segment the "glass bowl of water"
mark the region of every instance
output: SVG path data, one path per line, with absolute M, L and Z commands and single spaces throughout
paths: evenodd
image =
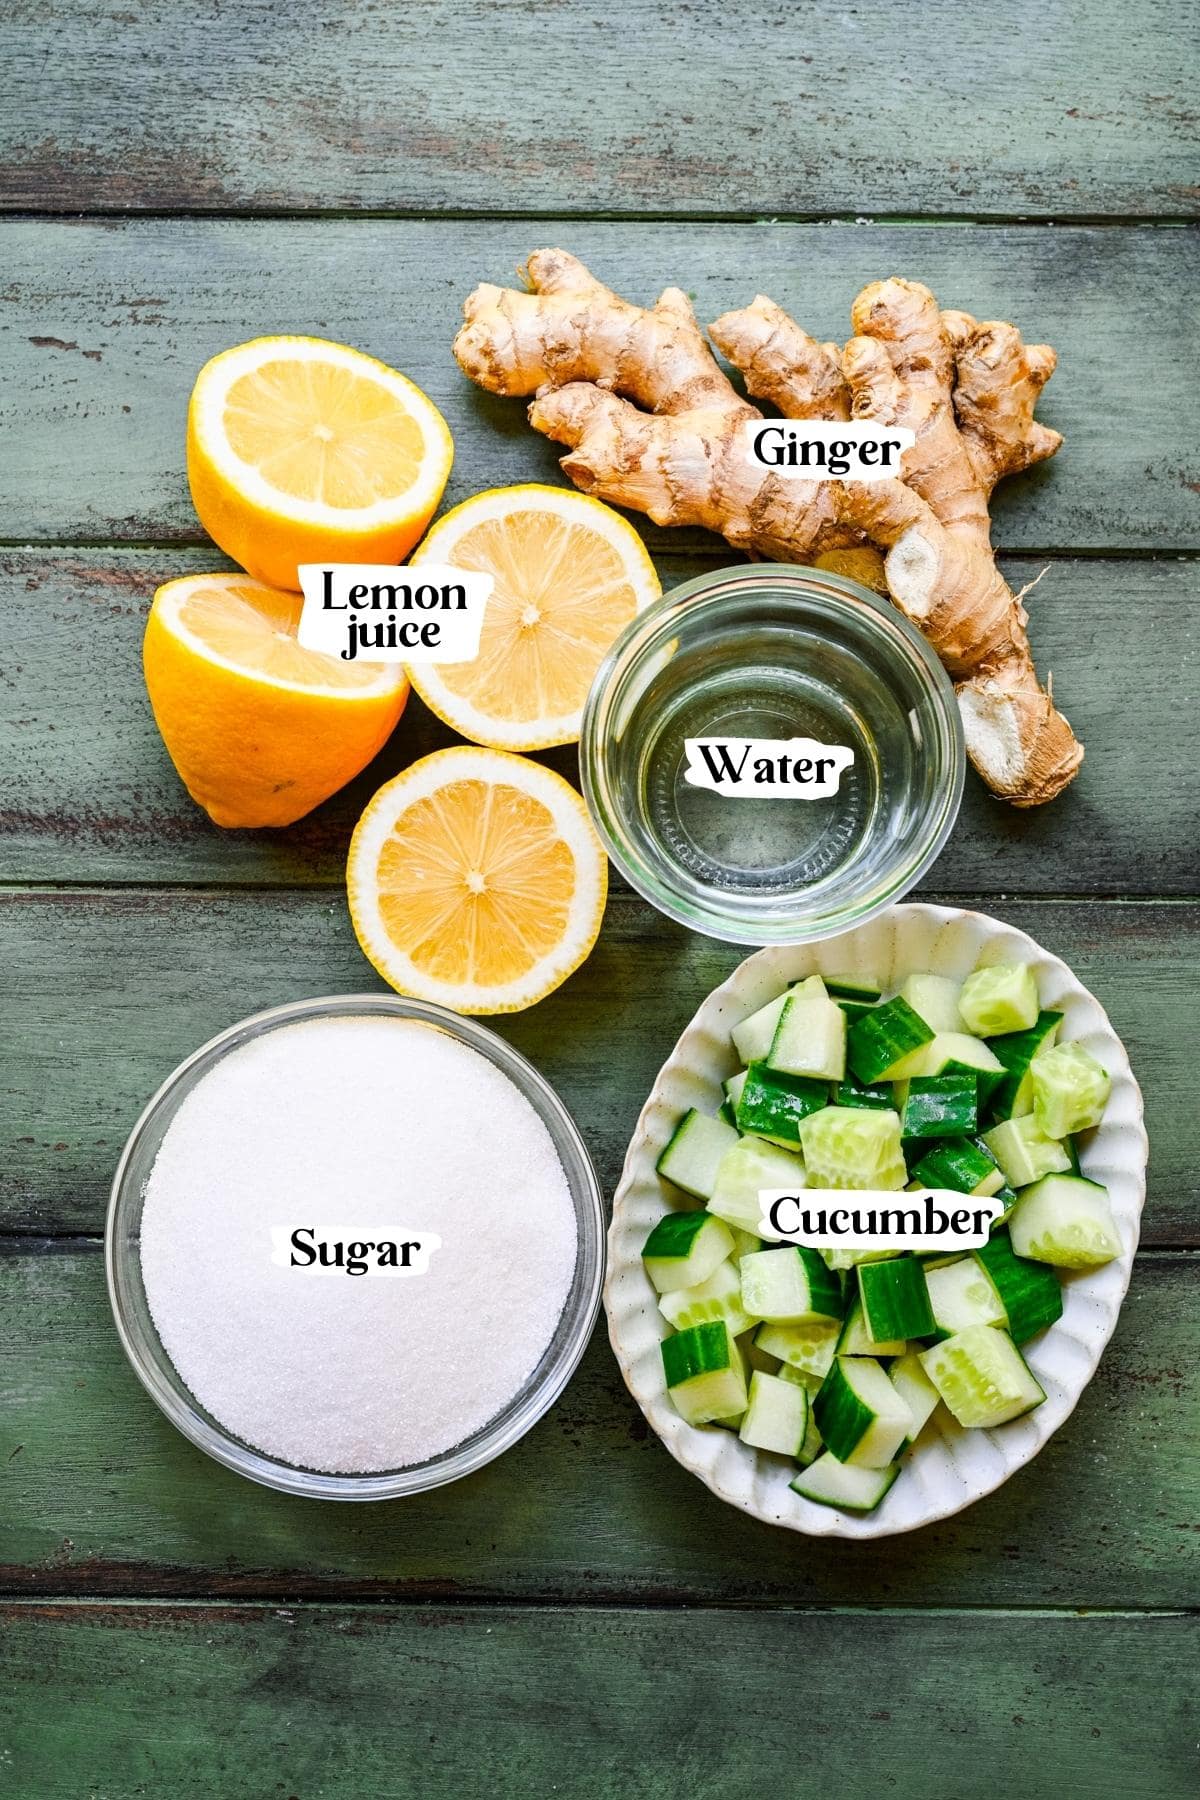
M 597 672 L 584 713 L 580 749 L 584 790 L 594 822 L 614 863 L 635 890 L 668 916 L 711 937 L 753 945 L 808 943 L 852 928 L 908 894 L 943 848 L 960 808 L 965 769 L 963 733 L 951 682 L 927 642 L 890 604 L 844 576 L 802 566 L 753 563 L 713 572 L 677 587 L 631 622 Z

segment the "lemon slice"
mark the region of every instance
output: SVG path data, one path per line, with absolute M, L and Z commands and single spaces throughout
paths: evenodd
M 214 357 L 201 371 L 191 395 L 187 436 L 188 475 L 198 516 L 216 543 L 252 575 L 284 588 L 299 588 L 298 564 L 309 561 L 398 563 L 420 538 L 440 499 L 452 463 L 453 443 L 445 420 L 424 393 L 399 372 L 353 349 L 312 337 L 268 337 L 250 341 Z
M 411 562 L 436 562 L 492 574 L 495 585 L 485 613 L 478 656 L 471 663 L 409 666 L 411 682 L 431 710 L 465 737 L 495 748 L 530 750 L 577 741 L 585 699 L 595 671 L 621 629 L 662 591 L 655 569 L 636 530 L 610 508 L 587 496 L 547 486 L 529 485 L 487 491 L 461 504 L 434 525 Z
M 523 1010 L 559 986 L 587 957 L 599 933 L 607 889 L 607 863 L 580 796 L 564 779 L 538 764 L 493 750 L 463 746 L 425 756 L 382 788 L 368 805 L 352 837 L 347 868 L 348 901 L 357 940 L 378 971 L 396 990 L 474 1014 Z
M 217 573 L 174 580 L 157 589 L 147 622 L 143 648 L 144 671 L 154 716 L 174 764 L 193 798 L 223 827 L 283 826 L 304 815 L 357 774 L 386 742 L 404 709 L 408 682 L 399 665 L 358 664 L 303 648 L 296 639 L 302 604 L 300 595 L 275 589 L 242 574 Z

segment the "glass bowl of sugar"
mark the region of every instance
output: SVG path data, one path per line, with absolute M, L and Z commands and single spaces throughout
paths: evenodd
M 244 1020 L 201 1047 L 169 1076 L 135 1124 L 115 1174 L 106 1227 L 106 1272 L 118 1335 L 139 1379 L 165 1415 L 200 1449 L 255 1482 L 308 1497 L 372 1501 L 429 1490 L 477 1470 L 516 1443 L 556 1401 L 581 1358 L 597 1315 L 604 1266 L 601 1188 L 581 1134 L 552 1088 L 526 1060 L 490 1029 L 438 1006 L 396 995 L 333 996 L 278 1007 Z

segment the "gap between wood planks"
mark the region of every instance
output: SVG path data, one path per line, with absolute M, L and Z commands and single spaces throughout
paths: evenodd
M 1031 231 L 1058 228 L 1187 230 L 1200 220 L 1200 212 L 1140 215 L 1080 212 L 1076 213 L 859 213 L 699 209 L 681 208 L 655 211 L 587 210 L 553 207 L 495 211 L 489 208 L 444 208 L 230 207 L 227 203 L 207 208 L 195 205 L 177 208 L 85 208 L 63 211 L 50 208 L 8 208 L 0 201 L 0 223 L 110 223 L 186 221 L 315 222 L 524 223 L 553 222 L 647 226 L 696 225 L 803 225 L 860 226 L 866 228 L 945 227 L 950 229 L 1021 228 Z

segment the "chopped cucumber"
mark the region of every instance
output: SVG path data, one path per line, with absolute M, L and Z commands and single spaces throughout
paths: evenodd
M 858 1288 L 867 1332 L 872 1339 L 883 1342 L 928 1336 L 934 1329 L 934 1314 L 931 1308 L 931 1298 L 921 1264 L 911 1257 L 901 1257 L 860 1265 L 857 1271 Z
M 873 979 L 862 979 L 848 976 L 824 977 L 827 992 L 831 999 L 873 1004 L 882 998 L 882 986 Z
M 1006 1331 L 991 1325 L 976 1325 L 958 1333 L 920 1354 L 922 1367 L 960 1425 L 967 1427 L 992 1428 L 1033 1410 L 1046 1396 Z
M 916 1050 L 933 1040 L 935 1033 L 904 999 L 899 996 L 857 1018 L 849 1027 L 845 1056 L 856 1079 L 866 1085 L 893 1078 L 895 1069 Z
M 781 1365 L 778 1358 L 761 1349 L 755 1342 L 755 1335 L 757 1328 L 757 1321 L 751 1321 L 750 1329 L 737 1338 L 737 1343 L 746 1369 L 751 1372 L 756 1371 L 775 1374 L 780 1371 Z
M 748 1077 L 748 1070 L 741 1070 L 722 1084 L 726 1103 L 733 1110 L 735 1117 L 737 1108 Z
M 874 1003 L 862 1002 L 843 999 L 839 999 L 836 1003 L 846 1018 L 848 1027 L 853 1024 L 856 1019 L 874 1010 Z
M 737 1347 L 723 1321 L 696 1326 L 664 1338 L 661 1349 L 666 1384 L 672 1402 L 687 1422 L 696 1425 L 740 1417 L 748 1403 L 744 1370 Z
M 786 1146 L 799 1144 L 799 1121 L 828 1104 L 828 1085 L 826 1081 L 790 1075 L 773 1069 L 763 1062 L 754 1062 L 742 1077 L 737 1106 L 737 1123 L 740 1130 Z
M 902 1138 L 939 1138 L 965 1136 L 974 1132 L 977 1125 L 977 1086 L 975 1074 L 965 1073 L 912 1078 L 908 1083 L 901 1120 Z
M 1070 1171 L 1070 1158 L 1062 1144 L 1046 1136 L 1038 1126 L 1035 1115 L 1031 1113 L 1003 1121 L 983 1134 L 983 1142 L 996 1159 L 1008 1184 L 1018 1189 L 1028 1186 L 1046 1175 Z
M 891 1462 L 911 1432 L 913 1418 L 880 1364 L 870 1358 L 837 1356 L 813 1403 L 819 1430 L 831 1453 L 841 1461 L 869 1468 L 882 1468 Z
M 833 1090 L 832 1104 L 841 1107 L 858 1107 L 879 1110 L 894 1110 L 893 1092 L 890 1084 L 861 1085 L 851 1074 Z
M 959 1002 L 960 1011 L 968 1032 L 983 1037 L 1026 1030 L 1034 1026 L 1039 1010 L 1037 984 L 1033 970 L 1027 964 L 999 964 L 977 970 L 964 982 Z
M 1034 1115 L 1042 1131 L 1049 1137 L 1062 1139 L 1100 1123 L 1111 1089 L 1111 1079 L 1104 1067 L 1079 1044 L 1069 1042 L 1056 1045 L 1040 1052 L 1030 1065 Z
M 857 1356 L 888 1357 L 901 1355 L 907 1347 L 905 1339 L 875 1341 L 868 1335 L 861 1298 L 856 1298 L 851 1302 L 837 1345 L 838 1355 Z
M 689 1212 L 669 1212 L 658 1221 L 644 1244 L 642 1254 L 647 1274 L 659 1293 L 690 1288 L 705 1281 L 734 1250 L 732 1235 L 720 1220 L 703 1211 Z
M 786 990 L 734 1027 L 731 1034 L 734 1047 L 743 1065 L 767 1058 L 781 1014 L 786 1003 L 790 990 Z
M 754 1321 L 743 1312 L 741 1304 L 741 1285 L 739 1271 L 733 1261 L 723 1261 L 706 1279 L 691 1287 L 663 1292 L 659 1301 L 659 1308 L 663 1315 L 676 1330 L 684 1330 L 703 1323 L 723 1321 L 735 1338 L 753 1327 Z
M 738 1134 L 733 1126 L 692 1109 L 685 1114 L 657 1161 L 657 1173 L 683 1191 L 701 1200 L 709 1200 L 713 1191 L 717 1169 L 725 1153 L 738 1142 Z
M 833 1106 L 813 1114 L 801 1122 L 800 1135 L 810 1186 L 817 1188 L 890 1190 L 903 1188 L 908 1177 L 901 1146 L 900 1117 L 894 1110 L 881 1111 Z
M 888 1376 L 896 1390 L 909 1409 L 914 1424 L 908 1439 L 911 1444 L 917 1438 L 939 1403 L 940 1396 L 923 1369 L 918 1351 L 910 1351 L 895 1360 L 888 1369 Z
M 1102 1265 L 1122 1255 L 1122 1244 L 1105 1187 L 1080 1177 L 1055 1173 L 1046 1176 L 1020 1193 L 1008 1224 L 1012 1246 L 1017 1255 L 1067 1268 L 1088 1268 Z
M 998 1294 L 1005 1312 L 1005 1323 L 1014 1341 L 1019 1345 L 1060 1318 L 1063 1310 L 1062 1291 L 1057 1277 L 1045 1263 L 1015 1255 L 1008 1230 L 994 1232 L 985 1245 L 972 1254 L 986 1271 Z
M 1003 1176 L 994 1158 L 980 1142 L 964 1138 L 949 1138 L 935 1142 L 927 1149 L 923 1148 L 921 1157 L 912 1170 L 917 1187 L 950 1189 L 972 1195 L 992 1196 L 1003 1186 Z
M 758 1349 L 779 1358 L 780 1362 L 801 1373 L 823 1378 L 832 1366 L 841 1329 L 840 1321 L 830 1320 L 806 1325 L 791 1326 L 764 1324 L 756 1332 L 754 1342 Z
M 762 1248 L 764 1243 L 758 1236 L 730 1222 L 725 1221 L 734 1241 L 733 1259 L 735 1266 L 743 1255 L 749 1254 Z
M 970 1255 L 926 1270 L 926 1280 L 936 1337 L 949 1338 L 969 1327 L 987 1325 L 1003 1326 L 1007 1323 L 1004 1304 L 986 1268 Z
M 742 1442 L 752 1447 L 796 1458 L 800 1455 L 807 1434 L 809 1399 L 806 1387 L 757 1370 L 751 1377 L 747 1410 L 743 1417 L 739 1434 Z
M 726 1222 L 756 1235 L 763 1212 L 759 1196 L 761 1190 L 801 1190 L 805 1184 L 804 1162 L 799 1155 L 757 1138 L 738 1138 L 720 1161 L 708 1203 L 708 1210 Z
M 837 1004 L 829 999 L 820 977 L 814 976 L 795 989 L 786 1000 L 767 1059 L 771 1068 L 787 1074 L 829 1081 L 840 1081 L 845 1074 L 847 1025 L 846 1017 Z
M 993 1219 L 991 1228 L 994 1233 L 1007 1223 L 1016 1204 L 1017 1196 L 1012 1187 L 1005 1183 L 988 1196 L 1000 1202 L 1004 1210 Z
M 900 1471 L 896 1465 L 879 1469 L 848 1465 L 825 1452 L 795 1478 L 790 1485 L 797 1494 L 816 1503 L 854 1512 L 871 1512 L 883 1499 Z
M 963 1033 L 966 1029 L 959 1007 L 962 984 L 949 978 L 927 973 L 913 973 L 907 977 L 900 990 L 901 996 L 930 1028 L 933 1033 Z
M 836 1271 L 848 1271 L 864 1263 L 887 1260 L 902 1253 L 897 1249 L 862 1246 L 845 1246 L 834 1249 L 825 1249 L 820 1252 L 828 1267 Z
M 1054 1044 L 1063 1018 L 1062 1012 L 1042 1010 L 1030 1030 L 994 1037 L 988 1045 L 1005 1072 L 987 1099 L 994 1119 L 1001 1120 L 1026 1114 L 1033 1109 L 1032 1062 L 1037 1055 Z
M 818 1252 L 806 1246 L 789 1246 L 757 1252 L 742 1258 L 740 1265 L 743 1311 L 751 1317 L 782 1324 L 814 1323 L 822 1319 L 841 1319 L 843 1309 L 840 1282 L 828 1268 Z
M 899 1083 L 915 1077 L 930 1077 L 944 1074 L 971 1072 L 976 1075 L 980 1101 L 988 1100 L 994 1088 L 1003 1078 L 1003 1066 L 986 1043 L 980 1039 L 960 1032 L 938 1032 L 932 1040 L 915 1050 L 893 1071 L 892 1079 Z M 898 1105 L 903 1103 L 903 1095 L 897 1095 Z

